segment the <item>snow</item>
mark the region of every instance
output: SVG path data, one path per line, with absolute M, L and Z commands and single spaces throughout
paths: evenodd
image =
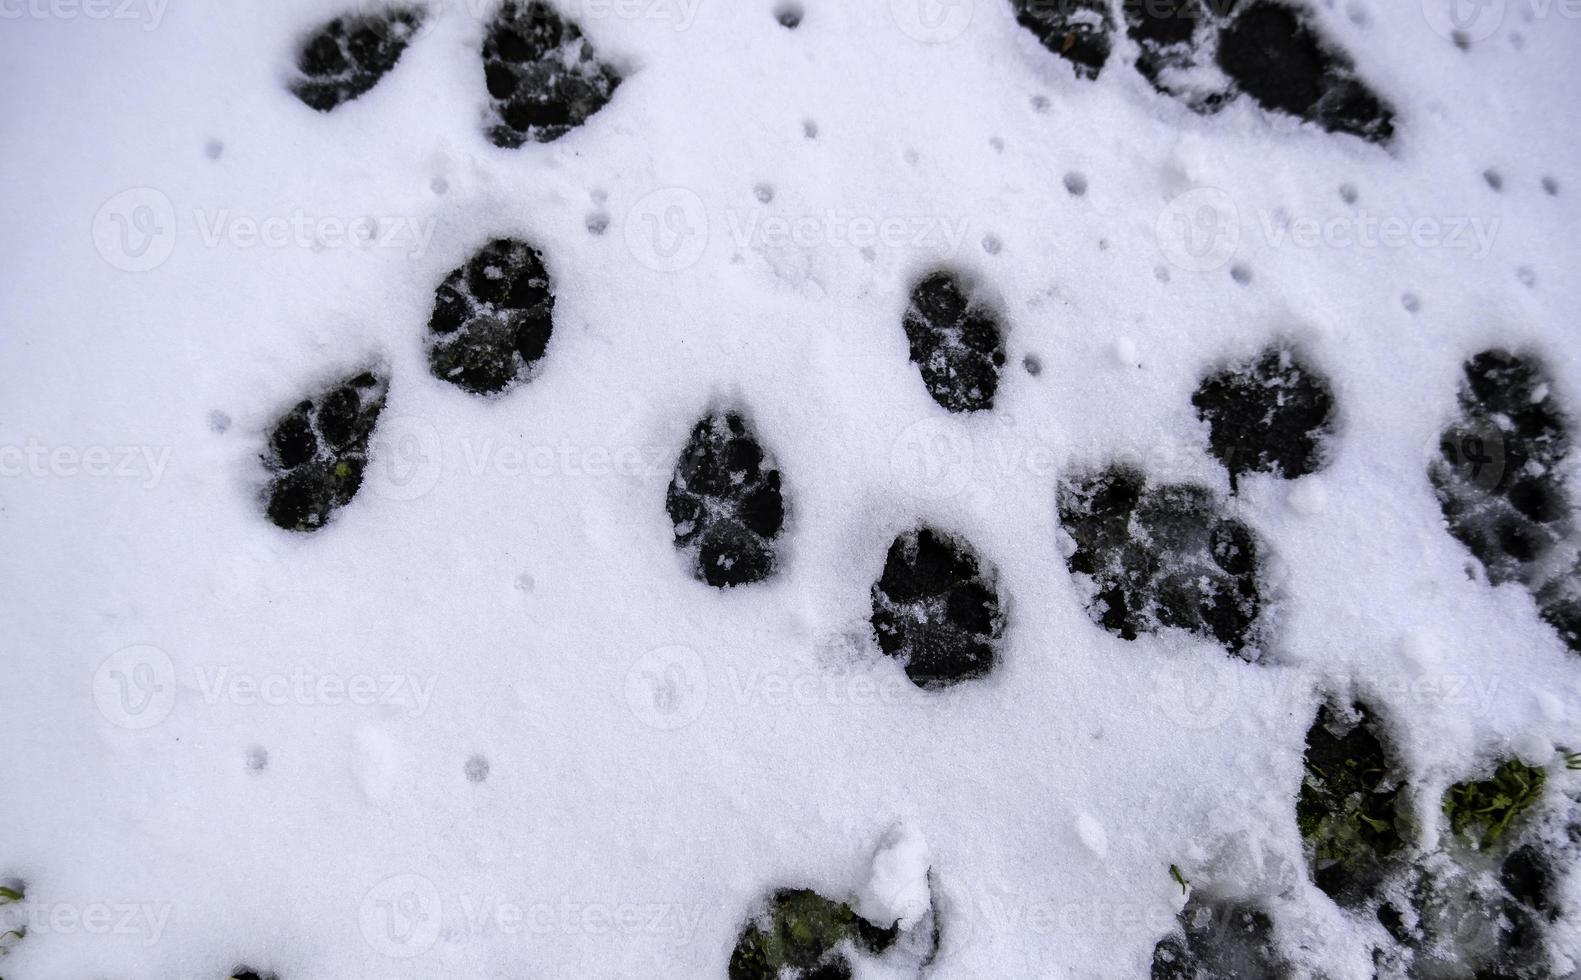
M 1238 103 L 1208 118 L 1154 92 L 1124 61 L 1081 81 L 993 0 L 966 0 L 932 21 L 907 2 L 810 2 L 792 31 L 762 2 L 560 0 L 622 80 L 608 105 L 559 141 L 504 150 L 489 144 L 479 52 L 486 21 L 470 0 L 437 3 L 398 65 L 370 93 L 321 115 L 288 91 L 293 45 L 337 8 L 308 1 L 100 5 L 0 5 L 0 141 L 7 149 L 0 234 L 0 506 L 4 684 L 0 686 L 0 878 L 26 881 L 28 933 L 2 962 L 7 980 L 221 978 L 242 963 L 289 980 L 365 977 L 720 977 L 746 916 L 772 888 L 799 887 L 913 916 L 926 866 L 945 919 L 936 977 L 1142 977 L 1181 902 L 1171 863 L 1198 888 L 1278 896 L 1281 933 L 1336 980 L 1371 976 L 1360 928 L 1305 882 L 1293 813 L 1306 726 L 1331 691 L 1381 701 L 1399 755 L 1425 788 L 1412 805 L 1431 824 L 1437 791 L 1492 755 L 1577 748 L 1581 671 L 1518 584 L 1491 587 L 1443 525 L 1426 473 L 1468 356 L 1495 344 L 1539 352 L 1559 401 L 1581 415 L 1578 246 L 1581 20 L 1523 3 L 1462 51 L 1410 2 L 1313 3 L 1313 16 L 1400 114 L 1389 151 Z M 1258 665 L 1176 630 L 1125 641 L 1094 624 L 1060 550 L 1055 484 L 1115 462 L 1229 492 L 1189 398 L 1204 372 L 1289 338 L 1332 382 L 1339 416 L 1328 466 L 1296 484 L 1249 474 L 1229 505 L 1268 546 L 1269 645 Z M 893 539 L 923 522 L 963 534 L 995 569 L 1008 619 L 996 671 L 941 693 L 919 691 L 871 639 L 871 590 Z M 774 578 L 723 592 L 696 581 L 674 545 L 664 493 L 694 423 L 716 404 L 742 405 L 783 474 L 789 517 Z M 423 342 L 437 284 L 493 237 L 531 241 L 555 282 L 554 334 L 531 382 L 482 400 L 431 376 Z M 305 394 L 381 360 L 391 379 L 366 485 L 320 532 L 293 536 L 262 516 L 264 432 Z M 901 325 L 912 285 L 943 262 L 992 292 L 1008 354 L 992 411 L 950 416 L 922 386 Z M 1201 203 L 1231 222 L 1203 257 L 1169 236 L 1170 216 Z M 1436 241 L 1390 245 L 1378 232 L 1388 218 L 1439 223 Z M 1447 231 L 1473 220 L 1492 238 L 1452 245 Z M 1581 960 L 1581 937 L 1567 922 L 1562 953 Z

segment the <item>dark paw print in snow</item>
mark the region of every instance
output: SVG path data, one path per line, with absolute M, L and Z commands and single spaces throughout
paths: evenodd
M 1211 66 L 1211 53 L 1223 16 L 1233 10 L 1234 0 L 1129 0 L 1122 6 L 1128 35 L 1137 46 L 1136 68 L 1157 91 L 1182 100 L 1199 112 L 1210 112 L 1220 108 L 1231 95 L 1228 84 Z
M 1240 655 L 1253 643 L 1260 607 L 1258 541 L 1249 526 L 1222 513 L 1221 506 L 1210 489 L 1190 484 L 1149 485 L 1142 473 L 1116 465 L 1098 475 L 1061 484 L 1058 495 L 1059 520 L 1074 545 L 1066 561 L 1071 572 L 1090 577 L 1093 591 L 1088 603 L 1089 615 L 1104 628 L 1128 640 L 1172 626 L 1218 642 Z
M 350 14 L 330 20 L 310 36 L 299 53 L 296 64 L 302 76 L 292 82 L 291 89 L 307 106 L 325 113 L 370 91 L 397 64 L 422 22 L 425 12 L 417 6 L 393 6 L 378 13 Z
M 1313 472 L 1322 467 L 1327 440 L 1332 433 L 1335 402 L 1327 380 L 1302 361 L 1288 348 L 1272 347 L 1250 362 L 1233 365 L 1204 379 L 1191 399 L 1198 414 L 1210 427 L 1210 452 L 1228 468 L 1232 490 L 1243 473 L 1270 473 L 1290 480 Z
M 1439 456 L 1430 466 L 1429 475 L 1451 533 L 1485 566 L 1490 583 L 1520 582 L 1533 592 L 1543 615 L 1571 649 L 1581 651 L 1581 570 L 1569 548 L 1575 534 L 1562 473 L 1570 448 L 1566 419 L 1553 395 L 1551 383 L 1537 359 L 1490 349 L 1468 360 L 1459 397 L 1460 418 L 1440 436 Z
M 995 313 L 969 297 L 953 274 L 940 271 L 925 278 L 913 289 L 903 321 L 912 361 L 917 365 L 929 394 L 941 406 L 954 413 L 991 409 L 1005 357 L 1003 333 Z
M 1303 780 L 1297 803 L 1297 819 L 1314 883 L 1343 907 L 1356 908 L 1373 898 L 1392 868 L 1390 859 L 1404 847 L 1400 824 L 1398 764 L 1389 758 L 1369 713 L 1358 704 L 1343 712 L 1324 704 L 1308 732 L 1303 763 Z
M 719 589 L 766 580 L 779 565 L 774 543 L 786 519 L 780 473 L 740 414 L 730 412 L 709 414 L 698 422 L 680 458 L 667 493 L 667 509 L 673 523 L 676 546 L 692 555 L 698 578 Z
M 1273 0 L 1257 0 L 1241 6 L 1219 35 L 1216 60 L 1219 67 L 1246 93 L 1267 109 L 1289 113 L 1332 132 L 1346 133 L 1378 143 L 1387 143 L 1394 134 L 1394 112 L 1357 75 L 1349 58 L 1330 45 L 1297 11 Z
M 979 556 L 964 542 L 925 526 L 896 538 L 889 550 L 882 576 L 872 588 L 872 624 L 882 652 L 900 660 L 909 678 L 922 689 L 938 689 L 988 674 L 995 666 L 1005 622 L 991 569 L 985 570 Z
M 621 78 L 614 69 L 600 60 L 576 23 L 564 19 L 543 0 L 505 0 L 487 31 L 482 51 L 486 86 L 492 101 L 494 120 L 489 130 L 490 139 L 501 148 L 516 148 L 527 142 L 552 142 L 583 123 L 608 103 Z
M 314 398 L 299 402 L 277 422 L 270 435 L 264 461 L 273 478 L 267 492 L 266 514 L 278 527 L 294 531 L 313 531 L 323 526 L 334 511 L 350 502 L 362 484 L 370 438 L 385 403 L 386 382 L 371 372 L 361 373 L 335 385 Z
M 1179 929 L 1155 946 L 1151 970 L 1151 980 L 1282 980 L 1298 975 L 1279 954 L 1273 940 L 1273 924 L 1263 910 L 1251 904 L 1209 902 L 1193 898 L 1179 914 Z
M 1105 65 L 1111 50 L 1114 25 L 1107 0 L 1012 0 L 1018 24 L 1030 31 L 1046 49 L 1069 61 L 1079 78 L 1092 79 L 1097 77 Z
M 428 354 L 433 375 L 475 394 L 495 394 L 529 378 L 534 365 L 544 356 L 551 334 L 554 299 L 551 282 L 538 251 L 521 241 L 498 239 L 488 243 L 460 267 L 452 271 L 436 291 L 434 309 L 429 323 Z
M 852 980 L 855 961 L 868 965 L 879 964 L 884 976 L 916 975 L 934 960 L 940 937 L 936 918 L 931 913 L 904 930 L 899 922 L 884 924 L 871 922 L 845 903 L 836 902 L 807 889 L 783 889 L 775 893 L 766 909 L 749 921 L 741 933 L 728 964 L 728 980 Z

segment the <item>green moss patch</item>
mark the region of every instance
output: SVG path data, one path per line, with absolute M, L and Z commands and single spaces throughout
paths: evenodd
M 1451 786 L 1443 801 L 1443 808 L 1454 834 L 1470 842 L 1479 850 L 1486 850 L 1497 845 L 1514 823 L 1542 798 L 1546 777 L 1544 770 L 1528 766 L 1514 758 L 1501 762 L 1490 779 L 1462 782 Z
M 882 928 L 860 917 L 848 904 L 835 902 L 809 890 L 781 890 L 775 893 L 766 912 L 744 928 L 729 962 L 729 980 L 784 980 L 787 976 L 801 980 L 829 980 L 852 977 L 850 954 L 859 950 L 878 956 L 893 946 L 898 936 L 897 927 Z

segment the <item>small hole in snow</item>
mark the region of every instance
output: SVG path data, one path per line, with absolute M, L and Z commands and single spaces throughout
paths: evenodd
M 1529 288 L 1534 287 L 1536 283 L 1536 275 L 1534 270 L 1529 266 L 1522 266 L 1517 269 L 1516 273 L 1517 277 L 1521 283 Z
M 874 248 L 870 246 L 864 246 L 860 253 L 866 262 L 872 263 L 876 257 L 876 252 Z
M 996 152 L 1003 152 L 1005 143 L 1002 138 L 996 136 L 990 138 L 989 143 L 990 147 Z
M 256 744 L 247 749 L 245 757 L 246 769 L 253 774 L 264 772 L 268 765 L 268 751 L 263 747 Z
M 1163 265 L 1157 265 L 1154 271 L 1155 278 L 1162 283 L 1168 283 L 1171 279 L 1171 275 L 1169 269 Z
M 1415 293 L 1404 293 L 1401 299 L 1402 305 L 1407 312 L 1414 314 L 1420 311 L 1421 305 L 1421 300 Z
M 601 235 L 607 230 L 610 218 L 606 212 L 600 211 L 589 212 L 586 217 L 585 222 L 587 230 L 595 236 Z
M 204 149 L 205 155 L 210 159 L 219 159 L 224 151 L 224 144 L 220 141 L 216 139 L 211 139 L 206 142 Z
M 1028 354 L 1023 358 L 1023 366 L 1029 375 L 1036 377 L 1041 373 L 1042 367 L 1040 359 L 1036 355 Z
M 1073 171 L 1066 174 L 1064 178 L 1064 185 L 1070 195 L 1076 197 L 1084 196 L 1088 187 L 1087 179 L 1082 173 Z
M 1355 204 L 1359 198 L 1359 194 L 1356 188 L 1352 185 L 1347 183 L 1340 186 L 1339 190 L 1339 194 L 1342 200 L 1347 204 Z
M 1546 176 L 1542 178 L 1541 184 L 1544 191 L 1551 196 L 1557 196 L 1559 192 L 1559 183 L 1553 176 Z
M 819 128 L 817 122 L 811 119 L 803 120 L 802 126 L 804 137 L 809 140 L 817 139 L 819 133 Z
M 535 579 L 530 573 L 524 572 L 515 579 L 515 587 L 522 592 L 530 594 L 534 591 L 535 585 Z
M 1503 176 L 1497 171 L 1492 169 L 1484 170 L 1483 177 L 1488 186 L 1495 191 L 1501 191 L 1503 187 Z
M 1237 283 L 1244 286 L 1248 284 L 1252 281 L 1253 275 L 1252 270 L 1247 266 L 1243 264 L 1236 264 L 1231 267 L 1230 273 L 1233 280 Z
M 1050 102 L 1048 98 L 1042 95 L 1036 95 L 1031 98 L 1031 104 L 1034 110 L 1039 113 L 1046 112 L 1050 106 Z
M 998 237 L 991 234 L 985 236 L 982 240 L 982 247 L 987 254 L 996 255 L 1002 250 L 1002 243 Z
M 754 195 L 759 202 L 767 204 L 773 201 L 774 197 L 774 190 L 772 186 L 766 183 L 760 183 L 754 186 Z
M 490 769 L 489 761 L 481 755 L 475 754 L 468 758 L 464 766 L 464 772 L 467 779 L 473 783 L 482 783 L 487 779 Z
M 448 189 L 448 181 L 442 177 L 435 177 L 431 179 L 429 186 L 432 192 L 436 195 L 443 195 L 447 193 Z
M 788 29 L 794 29 L 799 26 L 804 16 L 804 9 L 801 3 L 794 0 L 784 0 L 775 7 L 774 15 L 779 24 Z
M 208 413 L 207 419 L 209 427 L 215 434 L 222 434 L 230 428 L 232 421 L 228 414 L 219 410 L 213 410 Z
M 1462 30 L 1456 30 L 1452 32 L 1452 39 L 1457 48 L 1463 51 L 1468 51 L 1472 43 L 1470 35 L 1466 32 Z

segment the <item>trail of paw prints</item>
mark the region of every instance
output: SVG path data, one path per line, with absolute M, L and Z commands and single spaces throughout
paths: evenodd
M 537 249 L 513 239 L 494 239 L 448 275 L 436 291 L 427 340 L 429 364 L 434 376 L 479 396 L 497 394 L 531 378 L 533 369 L 546 352 L 551 335 L 554 298 L 552 283 Z
M 1128 640 L 1167 628 L 1178 628 L 1222 644 L 1230 652 L 1253 659 L 1261 610 L 1259 543 L 1252 529 L 1237 519 L 1227 516 L 1211 489 L 1191 484 L 1150 484 L 1141 471 L 1113 465 L 1097 474 L 1064 481 L 1058 491 L 1059 522 L 1073 544 L 1066 560 L 1070 571 L 1090 581 L 1089 615 L 1105 629 Z
M 912 362 L 917 366 L 930 396 L 942 407 L 952 412 L 968 412 L 992 409 L 1005 356 L 1003 332 L 997 316 L 988 307 L 970 297 L 961 281 L 951 272 L 940 271 L 923 278 L 914 288 L 903 320 Z
M 297 57 L 298 77 L 291 82 L 291 90 L 303 103 L 316 110 L 327 112 L 370 91 L 395 67 L 426 17 L 424 8 L 414 5 L 395 5 L 377 12 L 348 14 L 334 18 L 321 26 L 305 41 Z
M 1581 653 L 1581 565 L 1578 561 L 1576 535 L 1562 473 L 1571 448 L 1566 419 L 1552 392 L 1551 383 L 1538 359 L 1497 349 L 1481 352 L 1466 363 L 1459 398 L 1460 416 L 1440 438 L 1439 455 L 1429 467 L 1429 475 L 1450 531 L 1483 565 L 1490 583 L 1518 582 L 1532 591 L 1542 615 L 1571 649 Z
M 1209 450 L 1228 469 L 1232 491 L 1237 490 L 1240 477 L 1248 473 L 1265 473 L 1292 480 L 1319 470 L 1325 460 L 1327 444 L 1333 434 L 1334 398 L 1327 379 L 1312 368 L 1290 348 L 1276 345 L 1267 349 L 1250 361 L 1234 364 L 1205 378 L 1191 398 L 1198 415 L 1209 427 Z
M 899 536 L 890 547 L 882 575 L 871 589 L 872 610 L 871 621 L 881 651 L 899 660 L 909 679 L 922 689 L 935 690 L 988 675 L 997 663 L 1006 620 L 995 583 L 995 573 L 964 540 L 925 526 Z
M 1290 114 L 1332 132 L 1349 134 L 1383 145 L 1394 137 L 1394 111 L 1360 78 L 1350 57 L 1319 32 L 1304 12 L 1278 0 L 1154 0 L 1123 4 L 1125 31 L 1138 53 L 1134 67 L 1159 91 L 1202 113 L 1213 113 L 1243 93 L 1267 110 Z M 1071 62 L 1078 79 L 1095 79 L 1104 70 L 1114 49 L 1115 24 L 1107 4 L 1097 0 L 1043 3 L 1038 0 L 1011 0 L 1019 23 L 1033 33 L 1048 50 Z
M 385 404 L 387 381 L 371 370 L 350 377 L 298 403 L 279 420 L 270 433 L 263 463 L 273 478 L 267 490 L 266 514 L 277 526 L 290 531 L 315 531 L 326 523 L 334 511 L 350 503 L 362 485 L 370 439 Z
M 615 69 L 601 60 L 576 23 L 563 18 L 544 0 L 505 0 L 489 25 L 482 49 L 486 85 L 491 101 L 492 121 L 487 134 L 496 147 L 517 148 L 528 142 L 552 142 L 579 126 L 608 103 L 621 80 Z
M 780 565 L 775 545 L 785 522 L 786 508 L 779 470 L 743 416 L 736 411 L 713 412 L 698 421 L 679 459 L 667 493 L 667 510 L 672 521 L 676 547 L 690 555 L 697 578 L 718 589 L 765 581 Z

